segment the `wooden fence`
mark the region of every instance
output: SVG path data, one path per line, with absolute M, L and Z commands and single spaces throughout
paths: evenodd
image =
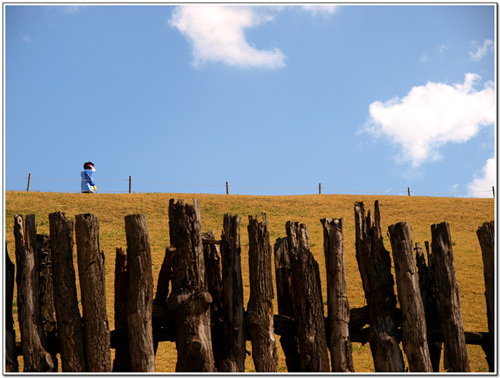
M 248 218 L 250 298 L 245 312 L 241 269 L 240 216 L 224 215 L 221 241 L 216 239 L 213 232 L 202 233 L 199 201 L 189 204 L 171 199 L 169 205 L 170 245 L 166 249 L 154 294 L 149 235 L 144 214 L 125 216 L 127 252 L 117 247 L 115 266 L 115 330 L 109 330 L 104 282 L 104 253 L 100 250 L 98 218 L 91 214 L 76 215 L 75 222 L 59 212 L 49 214 L 50 236 L 37 234 L 35 215 L 15 216 L 15 266 L 6 252 L 6 372 L 18 371 L 18 355 L 22 355 L 24 372 L 154 372 L 158 343 L 169 340 L 177 344 L 177 372 L 244 372 L 247 340 L 251 340 L 254 365 L 257 372 L 277 372 L 276 334 L 280 335 L 288 372 L 354 372 L 351 342 L 369 343 L 376 372 L 437 372 L 444 343 L 444 369 L 453 372 L 469 372 L 466 344 L 482 345 L 490 370 L 494 372 L 494 221 L 484 223 L 477 231 L 483 256 L 488 324 L 488 332 L 465 332 L 463 327 L 449 226 L 447 222 L 431 225 L 432 243 L 425 242 L 427 265 L 421 245 L 413 245 L 410 225 L 405 222 L 390 225 L 389 230 L 396 283 L 391 272 L 391 255 L 383 245 L 378 202 L 366 215 L 363 202 L 355 202 L 356 254 L 367 304 L 364 308 L 349 308 L 344 264 L 343 219 L 322 219 L 327 280 L 327 313 L 325 318 L 318 264 L 309 250 L 309 237 L 306 225 L 295 222 L 286 222 L 286 237 L 277 239 L 272 248 L 265 215 Z M 17 266 L 17 303 L 21 342 L 16 345 L 12 312 L 14 287 L 14 272 Z M 79 310 L 73 255 L 75 240 L 80 284 L 82 315 Z M 278 314 L 273 310 L 272 256 L 274 252 Z M 110 348 L 116 349 L 112 362 Z

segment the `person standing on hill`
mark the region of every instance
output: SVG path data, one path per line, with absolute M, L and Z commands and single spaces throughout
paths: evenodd
M 93 172 L 97 171 L 96 170 L 93 163 L 91 162 L 87 162 L 83 164 L 84 169 L 81 173 L 81 192 L 84 193 L 95 193 L 97 190 L 93 177 Z

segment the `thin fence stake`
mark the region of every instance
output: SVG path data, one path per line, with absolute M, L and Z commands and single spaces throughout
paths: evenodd
M 229 195 L 229 188 L 228 181 L 226 181 L 226 195 Z
M 132 193 L 132 176 L 129 176 L 129 194 Z
M 411 191 L 409 186 L 408 189 L 408 196 L 411 196 Z
M 495 188 L 493 185 L 492 188 L 493 198 L 495 198 Z
M 319 183 L 319 194 L 322 194 L 322 190 L 321 183 Z
M 30 190 L 31 177 L 31 173 L 29 173 L 28 178 L 27 188 L 27 192 L 31 191 Z

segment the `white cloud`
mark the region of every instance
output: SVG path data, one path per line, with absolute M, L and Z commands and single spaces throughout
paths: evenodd
M 451 85 L 430 82 L 423 86 L 413 87 L 403 99 L 394 98 L 384 103 L 379 101 L 370 104 L 369 109 L 370 118 L 365 126 L 365 130 L 376 136 L 385 136 L 401 147 L 401 152 L 398 158 L 401 162 L 410 161 L 413 167 L 417 167 L 425 162 L 440 159 L 439 148 L 448 142 L 459 143 L 466 142 L 477 134 L 481 126 L 493 124 L 495 120 L 495 98 L 492 81 L 487 83 L 481 91 L 474 90 L 474 84 L 481 79 L 477 74 L 467 73 L 464 82 Z
M 329 15 L 334 14 L 338 6 L 329 4 L 315 4 L 313 5 L 304 5 L 303 4 L 302 9 L 312 14 L 313 18 L 314 17 L 321 15 Z
M 488 198 L 492 198 L 492 186 L 494 186 L 496 181 L 496 164 L 494 158 L 489 158 L 482 169 L 480 174 L 476 174 L 474 180 L 468 184 L 468 189 L 472 196 L 477 197 Z
M 469 55 L 473 61 L 479 61 L 491 50 L 493 50 L 493 41 L 488 39 L 486 39 L 481 47 L 477 45 L 479 44 L 475 43 L 474 42 L 474 46 L 477 48 L 475 52 L 469 52 Z
M 270 15 L 258 12 L 256 7 L 242 6 L 208 5 L 183 5 L 176 8 L 170 21 L 171 25 L 176 28 L 191 42 L 194 61 L 193 65 L 198 66 L 209 61 L 221 62 L 230 66 L 249 68 L 259 67 L 277 69 L 285 66 L 284 60 L 285 56 L 279 49 L 267 50 L 259 50 L 247 41 L 244 30 L 272 20 Z

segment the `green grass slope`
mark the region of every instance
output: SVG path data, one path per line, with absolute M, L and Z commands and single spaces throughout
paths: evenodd
M 485 222 L 494 220 L 494 199 L 390 196 L 326 195 L 288 196 L 251 196 L 161 193 L 121 194 L 71 194 L 28 192 L 5 192 L 5 238 L 11 260 L 15 262 L 13 227 L 13 214 L 36 214 L 39 233 L 49 233 L 48 213 L 59 211 L 74 219 L 75 214 L 92 213 L 98 216 L 100 231 L 100 244 L 105 253 L 107 302 L 110 328 L 114 330 L 114 312 L 113 308 L 114 292 L 114 268 L 116 247 L 126 247 L 124 216 L 132 214 L 145 214 L 150 236 L 152 256 L 152 268 L 155 287 L 166 247 L 169 243 L 168 218 L 168 203 L 171 198 L 182 199 L 191 202 L 193 197 L 200 200 L 203 231 L 215 231 L 216 238 L 220 238 L 224 213 L 241 216 L 242 269 L 245 307 L 249 297 L 248 262 L 248 216 L 266 213 L 272 245 L 276 238 L 286 236 L 285 225 L 287 221 L 296 221 L 306 224 L 309 230 L 311 250 L 319 264 L 324 299 L 326 304 L 326 276 L 323 247 L 323 234 L 320 218 L 344 218 L 344 244 L 348 297 L 351 308 L 365 306 L 365 300 L 355 254 L 354 201 L 364 201 L 366 211 L 373 208 L 374 201 L 378 200 L 380 204 L 382 232 L 386 235 L 389 225 L 403 221 L 411 223 L 413 242 L 431 241 L 431 224 L 446 221 L 450 223 L 457 278 L 459 286 L 465 331 L 487 331 L 486 307 L 484 295 L 483 267 L 480 248 L 476 233 L 477 228 Z M 160 343 L 156 363 L 158 372 L 175 372 L 176 351 L 174 343 Z M 353 358 L 356 372 L 370 372 L 374 370 L 368 345 L 353 343 Z M 472 372 L 484 372 L 488 370 L 483 351 L 477 346 L 468 346 Z M 286 371 L 284 356 L 280 350 L 279 371 Z M 246 359 L 246 371 L 253 371 L 252 358 Z M 389 238 L 385 236 L 386 249 L 391 250 Z M 252 350 L 249 342 L 246 349 Z

